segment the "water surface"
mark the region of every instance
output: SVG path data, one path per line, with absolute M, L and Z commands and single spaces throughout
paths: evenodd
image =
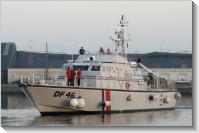
M 108 114 L 103 116 L 102 114 L 76 115 L 71 115 L 49 116 L 41 116 L 40 114 L 35 107 L 31 106 L 25 106 L 26 104 L 22 106 L 11 106 L 5 109 L 1 109 L 1 125 L 5 127 L 10 126 L 192 126 L 192 98 L 190 97 L 183 97 L 183 98 L 177 101 L 177 106 L 175 110 L 154 111 L 140 112 L 124 113 L 120 113 Z

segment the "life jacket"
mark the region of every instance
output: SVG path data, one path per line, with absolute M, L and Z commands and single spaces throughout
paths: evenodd
M 73 78 L 74 76 L 74 71 L 71 69 L 69 73 L 70 73 L 70 77 Z
M 108 51 L 105 53 L 108 55 L 112 55 L 112 52 Z
M 72 77 L 72 71 L 71 73 L 72 70 L 71 69 L 67 69 L 66 76 L 67 74 L 68 79 L 71 79 Z
M 77 79 L 80 79 L 82 76 L 82 71 L 80 69 L 77 73 Z

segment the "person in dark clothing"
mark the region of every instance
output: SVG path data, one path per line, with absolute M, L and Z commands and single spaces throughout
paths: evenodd
M 71 76 L 71 86 L 74 86 L 75 73 L 75 72 L 72 68 L 70 72 Z
M 68 80 L 67 81 L 67 85 L 70 86 L 71 84 L 71 80 L 72 76 L 71 73 L 71 69 L 69 67 L 66 72 L 66 76 Z
M 79 51 L 79 54 L 83 55 L 84 53 L 85 55 L 85 50 L 82 46 Z
M 82 77 L 82 70 L 80 68 L 77 72 L 77 76 L 76 79 L 77 77 L 78 88 L 80 85 L 80 81 Z
M 103 48 L 104 47 L 100 47 L 99 53 L 101 54 L 105 54 L 105 52 Z

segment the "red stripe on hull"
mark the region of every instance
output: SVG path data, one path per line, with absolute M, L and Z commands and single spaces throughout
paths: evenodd
M 111 95 L 110 90 L 105 90 L 106 95 L 105 93 L 106 99 L 106 101 L 111 101 Z M 111 111 L 111 106 L 106 106 L 106 111 Z

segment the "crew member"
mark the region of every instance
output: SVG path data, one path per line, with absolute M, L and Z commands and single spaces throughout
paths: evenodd
M 70 70 L 71 80 L 71 86 L 74 86 L 74 78 L 75 80 L 74 76 L 75 78 L 75 73 L 73 69 Z
M 110 49 L 107 49 L 106 55 L 107 54 L 108 55 L 112 55 L 112 51 L 111 53 Z
M 77 72 L 77 78 L 78 88 L 80 85 L 80 80 L 82 77 L 82 71 L 80 67 L 79 70 Z
M 100 47 L 99 53 L 101 54 L 105 54 L 103 47 Z
M 72 79 L 71 71 L 70 67 L 69 67 L 66 72 L 66 75 L 68 80 L 67 81 L 67 85 L 70 86 L 71 84 L 71 77 Z
M 85 55 L 85 50 L 82 46 L 79 51 L 79 54 L 83 55 L 84 53 Z

